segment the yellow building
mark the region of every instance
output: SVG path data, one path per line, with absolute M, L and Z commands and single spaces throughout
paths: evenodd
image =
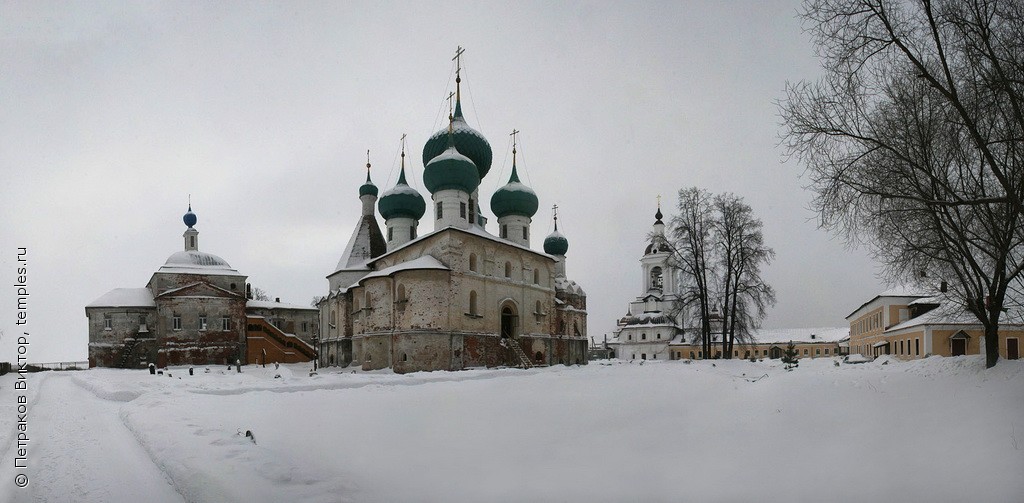
M 942 298 L 904 288 L 898 288 L 881 293 L 862 305 L 846 318 L 850 327 L 850 353 L 872 357 L 892 355 L 902 359 L 915 359 L 933 355 L 952 356 L 980 354 L 984 352 L 984 327 L 970 314 L 954 309 Z M 1020 340 L 1024 338 L 1024 324 L 1005 324 L 1000 326 L 998 341 L 1000 358 L 1018 359 L 1020 355 Z

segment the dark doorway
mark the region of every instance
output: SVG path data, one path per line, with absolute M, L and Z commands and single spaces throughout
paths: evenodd
M 501 338 L 508 338 L 514 336 L 517 323 L 517 317 L 514 311 L 511 307 L 506 305 L 506 306 L 502 308 L 501 315 Z
M 952 350 L 951 355 L 954 356 L 961 356 L 966 354 L 966 339 L 962 338 L 955 338 L 957 337 L 951 339 Z
M 771 359 L 776 359 L 781 358 L 782 354 L 782 349 L 776 346 L 774 346 L 770 348 L 769 353 Z
M 1007 360 L 1014 360 L 1019 359 L 1019 340 L 1016 338 L 1008 338 L 1007 341 Z

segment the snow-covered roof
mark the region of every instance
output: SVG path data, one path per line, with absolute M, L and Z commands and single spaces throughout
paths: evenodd
M 795 342 L 837 342 L 849 336 L 849 327 L 823 327 L 817 328 L 777 329 L 760 329 L 754 332 L 753 336 L 756 343 L 780 343 L 792 341 Z
M 246 308 L 267 309 L 280 309 L 303 310 L 307 310 L 316 311 L 317 309 L 313 307 L 285 303 L 272 301 L 248 300 L 246 304 Z
M 922 298 L 929 297 L 933 294 L 923 292 L 918 288 L 904 286 L 900 286 L 884 291 L 861 305 L 849 314 L 846 318 L 848 321 L 863 309 L 877 300 L 883 298 Z
M 893 332 L 909 328 L 918 327 L 924 325 L 980 325 L 979 320 L 967 311 L 961 311 L 951 312 L 943 307 L 939 307 L 913 318 L 893 326 L 886 330 L 885 333 Z
M 383 241 L 383 237 L 380 233 L 379 227 L 373 215 L 361 215 L 360 219 L 351 236 L 336 267 L 334 272 L 345 270 L 363 270 L 367 269 L 365 264 L 373 258 L 374 247 L 386 246 Z
M 544 253 L 495 236 L 489 233 L 485 230 L 476 226 L 471 226 L 467 229 L 464 229 L 452 226 L 447 226 L 442 228 L 420 236 L 413 240 L 408 241 L 400 246 L 364 263 L 368 265 L 402 250 L 413 245 L 424 241 L 447 230 L 457 231 L 478 236 L 498 243 L 523 250 L 548 259 L 554 261 L 556 259 L 550 255 Z
M 189 274 L 218 275 L 241 275 L 238 271 L 234 269 L 223 259 L 216 255 L 196 250 L 186 250 L 176 252 L 169 257 L 163 266 L 159 268 L 157 272 L 162 273 Z
M 425 255 L 415 259 L 397 264 L 368 274 L 362 278 L 356 283 L 347 288 L 355 287 L 364 280 L 377 277 L 386 277 L 401 271 L 412 270 L 451 270 L 433 256 Z
M 154 299 L 151 291 L 147 288 L 118 288 L 110 291 L 95 300 L 85 307 L 155 307 Z

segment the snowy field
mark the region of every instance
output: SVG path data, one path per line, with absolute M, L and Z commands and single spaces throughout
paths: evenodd
M 778 361 L 648 362 L 644 365 L 620 361 L 527 370 L 497 369 L 400 375 L 327 370 L 310 378 L 307 366 L 244 367 L 242 375 L 218 366 L 189 377 L 186 368 L 171 369 L 171 376 L 150 376 L 148 372 L 103 369 L 30 375 L 30 486 L 19 490 L 13 485 L 14 374 L 2 377 L 0 501 L 89 502 L 288 502 L 553 501 L 586 502 L 775 501 L 1024 502 L 1024 361 L 1001 361 L 995 369 L 985 371 L 981 357 L 935 358 L 919 361 L 834 366 L 832 359 L 806 360 L 794 372 L 785 372 Z M 239 434 L 252 430 L 256 443 Z

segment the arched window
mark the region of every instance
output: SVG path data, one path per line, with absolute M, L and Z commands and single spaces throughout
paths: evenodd
M 534 358 L 536 362 L 543 362 L 544 357 L 542 352 L 538 351 L 537 353 L 536 351 Z
M 512 265 L 510 262 L 506 262 L 505 265 L 505 277 L 507 278 L 511 278 L 512 276 Z
M 469 298 L 469 313 L 474 316 L 478 314 L 477 305 L 477 293 L 474 291 L 470 291 Z
M 477 272 L 478 272 L 477 259 L 477 255 L 473 253 L 471 253 L 469 257 L 469 267 L 470 271 Z
M 650 276 L 651 288 L 656 289 L 662 289 L 663 285 L 662 269 L 659 267 L 654 267 L 651 271 Z
M 646 334 L 644 333 L 642 334 L 641 335 L 641 340 L 646 340 Z
M 535 268 L 533 272 L 533 283 L 539 286 L 540 282 L 540 273 L 539 268 Z
M 542 305 L 540 300 L 536 301 L 536 311 L 535 311 L 537 315 L 543 314 L 542 309 Z
M 632 338 L 631 334 L 628 334 L 627 336 L 627 340 L 630 341 L 632 340 Z

